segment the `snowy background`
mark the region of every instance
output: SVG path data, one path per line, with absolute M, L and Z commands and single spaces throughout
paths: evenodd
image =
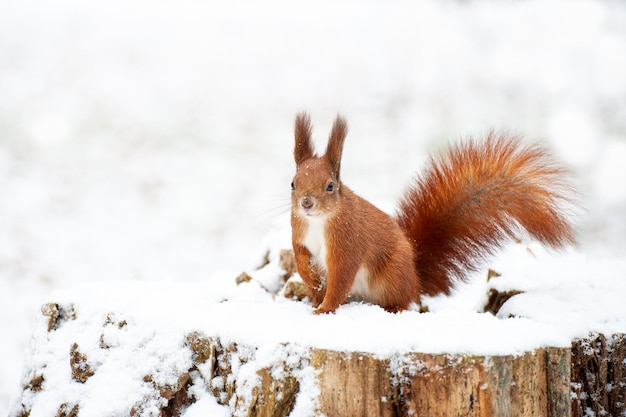
M 530 138 L 543 140 L 577 175 L 586 211 L 581 222 L 582 238 L 577 252 L 548 260 L 559 289 L 595 275 L 600 279 L 594 301 L 600 310 L 626 299 L 626 185 L 626 3 L 613 1 L 355 1 L 131 1 L 27 0 L 0 3 L 0 342 L 0 416 L 19 389 L 22 355 L 44 296 L 53 290 L 96 281 L 138 280 L 199 285 L 208 291 L 257 264 L 274 230 L 284 230 L 288 220 L 293 118 L 303 108 L 311 112 L 317 138 L 322 144 L 338 111 L 346 116 L 350 125 L 342 166 L 344 181 L 368 200 L 390 210 L 427 156 L 465 134 L 479 134 L 495 126 L 523 132 Z M 597 319 L 606 323 L 617 310 Z M 581 284 L 574 290 L 584 294 L 589 288 Z M 520 258 L 510 254 L 493 262 Z

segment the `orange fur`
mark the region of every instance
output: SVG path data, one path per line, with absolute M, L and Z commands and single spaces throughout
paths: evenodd
M 332 128 L 325 154 L 316 156 L 311 140 L 312 128 L 308 114 L 302 112 L 296 117 L 294 158 L 297 167 L 292 186 L 292 242 L 298 271 L 304 282 L 316 313 L 332 312 L 352 296 L 378 304 L 390 311 L 400 311 L 419 301 L 420 294 L 450 293 L 454 278 L 465 278 L 468 271 L 475 270 L 486 257 L 492 254 L 521 229 L 549 246 L 557 247 L 574 242 L 574 229 L 561 210 L 561 203 L 567 203 L 569 189 L 564 170 L 555 164 L 547 152 L 536 146 L 521 144 L 518 138 L 492 133 L 482 142 L 470 141 L 452 148 L 440 158 L 432 161 L 422 177 L 406 193 L 395 219 L 355 194 L 339 180 L 341 156 L 347 129 L 346 121 L 338 116 Z
M 450 149 L 439 158 L 432 161 L 424 173 L 406 193 L 397 213 L 398 223 L 414 244 L 416 256 L 415 267 L 423 282 L 422 293 L 433 295 L 442 292 L 448 294 L 453 284 L 452 278 L 465 278 L 468 272 L 475 271 L 483 261 L 523 229 L 540 242 L 552 247 L 575 243 L 574 229 L 562 211 L 563 206 L 569 203 L 572 191 L 566 180 L 566 173 L 545 150 L 535 145 L 523 145 L 518 137 L 491 132 L 483 142 L 471 140 Z

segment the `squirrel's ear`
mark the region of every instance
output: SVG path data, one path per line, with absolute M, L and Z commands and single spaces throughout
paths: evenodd
M 311 139 L 312 128 L 309 115 L 305 112 L 300 112 L 296 117 L 294 135 L 295 139 L 294 158 L 296 165 L 300 165 L 304 161 L 313 157 L 314 155 L 314 151 Z
M 332 128 L 327 146 L 325 155 L 331 165 L 334 175 L 339 179 L 340 166 L 343 146 L 347 133 L 348 128 L 346 121 L 342 116 L 338 115 L 336 118 Z

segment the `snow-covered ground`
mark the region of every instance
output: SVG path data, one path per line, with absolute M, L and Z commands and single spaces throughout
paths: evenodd
M 479 134 L 492 127 L 508 128 L 542 140 L 577 174 L 584 207 L 580 248 L 561 254 L 547 254 L 533 247 L 536 259 L 514 246 L 491 264 L 529 291 L 506 308 L 546 326 L 546 340 L 557 342 L 586 330 L 626 331 L 626 314 L 620 302 L 626 295 L 626 6 L 623 2 L 577 1 L 464 2 L 442 1 L 289 1 L 283 0 L 222 2 L 180 1 L 27 0 L 0 4 L 0 351 L 0 414 L 18 392 L 22 357 L 42 301 L 50 291 L 93 282 L 143 280 L 156 285 L 198 287 L 212 300 L 235 275 L 256 265 L 266 247 L 284 240 L 293 163 L 291 159 L 293 118 L 300 109 L 310 110 L 319 140 L 324 141 L 336 112 L 344 113 L 350 125 L 342 167 L 344 181 L 368 200 L 390 210 L 427 155 L 465 134 Z M 443 321 L 475 309 L 483 294 L 469 283 L 451 300 L 432 300 Z M 394 317 L 367 306 L 346 306 L 331 318 L 359 327 L 360 313 L 391 328 Z M 438 334 L 436 321 L 402 318 L 428 330 L 429 339 L 416 348 L 462 350 L 463 345 L 445 345 L 453 335 Z M 475 323 L 491 322 L 495 319 L 477 314 Z M 261 319 L 280 307 L 265 306 Z M 352 340 L 365 346 L 373 340 L 361 337 Z M 294 307 L 303 318 L 304 307 Z

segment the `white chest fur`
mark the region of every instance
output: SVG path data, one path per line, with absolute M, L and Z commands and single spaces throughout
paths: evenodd
M 327 223 L 327 219 L 322 217 L 311 217 L 307 219 L 308 228 L 302 244 L 310 251 L 315 263 L 325 271 L 327 271 L 327 247 L 325 237 L 325 228 Z M 355 276 L 354 282 L 350 292 L 351 296 L 356 296 L 369 301 L 372 297 L 368 282 L 369 275 L 367 269 L 361 265 Z
M 307 231 L 303 241 L 304 246 L 308 249 L 317 264 L 322 267 L 326 271 L 327 269 L 327 264 L 326 260 L 327 250 L 325 238 L 325 230 L 327 218 L 323 217 L 311 217 L 307 219 Z

